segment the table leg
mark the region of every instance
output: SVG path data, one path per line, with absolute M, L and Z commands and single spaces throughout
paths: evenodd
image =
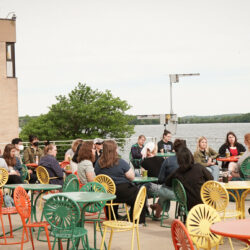
M 244 219 L 245 219 L 245 200 L 248 194 L 250 194 L 250 189 L 249 189 L 247 190 L 246 190 L 242 193 L 241 198 L 241 213 L 242 211 L 241 218 Z
M 239 194 L 239 190 L 235 189 L 234 188 L 235 194 L 233 193 L 229 190 L 228 189 L 228 193 L 232 195 L 232 196 L 235 200 L 236 206 L 236 210 L 239 211 L 241 212 L 239 213 L 242 213 L 241 206 L 241 198 Z M 239 218 L 240 220 L 242 217 L 242 215 L 240 215 Z

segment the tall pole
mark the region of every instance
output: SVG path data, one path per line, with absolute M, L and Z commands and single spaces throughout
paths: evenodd
M 172 82 L 170 78 L 170 114 L 173 114 L 172 99 Z

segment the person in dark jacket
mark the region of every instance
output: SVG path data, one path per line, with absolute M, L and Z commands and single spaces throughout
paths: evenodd
M 189 211 L 193 206 L 202 203 L 200 192 L 202 186 L 205 182 L 209 180 L 213 180 L 213 177 L 211 173 L 203 166 L 199 164 L 194 164 L 194 159 L 192 154 L 188 148 L 182 148 L 182 149 L 178 151 L 176 155 L 179 168 L 169 176 L 166 180 L 166 185 L 168 186 L 172 184 L 172 182 L 173 178 L 177 178 L 183 185 L 185 189 L 187 197 L 187 207 Z
M 235 156 L 240 155 L 241 152 L 245 152 L 246 150 L 246 149 L 242 144 L 237 142 L 237 138 L 235 134 L 231 131 L 227 133 L 226 140 L 224 144 L 219 148 L 219 152 L 220 156 L 224 157 L 226 155 L 226 151 L 228 150 L 231 156 Z
M 175 195 L 172 189 L 171 185 L 166 187 L 165 182 L 169 175 L 174 172 L 179 168 L 176 155 L 175 156 L 171 156 L 165 159 L 162 165 L 158 176 L 158 183 L 164 185 L 158 185 L 160 186 L 158 190 L 157 194 L 159 198 L 157 203 L 150 205 L 151 209 L 156 210 L 155 217 L 160 217 L 163 205 L 166 201 L 167 202 L 169 203 L 169 208 L 170 206 L 170 201 L 171 200 L 175 199 Z M 178 152 L 182 147 L 186 147 L 186 140 L 177 139 L 174 141 L 173 148 L 175 152 Z
M 39 166 L 41 166 L 45 167 L 48 172 L 50 177 L 58 177 L 58 178 L 50 180 L 50 184 L 56 184 L 63 185 L 63 170 L 56 159 L 57 152 L 57 148 L 56 145 L 52 144 L 48 144 L 44 149 L 44 154 L 46 155 L 42 157 L 39 163 Z
M 146 137 L 144 135 L 140 135 L 138 138 L 138 139 L 137 143 L 132 145 L 130 155 L 131 153 L 131 162 L 134 167 L 136 171 L 134 172 L 137 174 L 141 174 L 136 170 L 140 169 L 140 165 L 142 160 L 142 156 L 141 152 L 144 146 L 145 140 L 146 142 Z

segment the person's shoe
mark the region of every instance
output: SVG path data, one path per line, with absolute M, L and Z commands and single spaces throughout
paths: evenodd
M 158 203 L 155 210 L 156 211 L 155 216 L 156 218 L 160 218 L 161 216 L 162 209 L 160 205 Z
M 250 209 L 249 207 L 248 212 L 250 215 Z
M 156 210 L 157 207 L 157 203 L 153 203 L 155 204 L 151 204 L 150 207 L 152 210 Z

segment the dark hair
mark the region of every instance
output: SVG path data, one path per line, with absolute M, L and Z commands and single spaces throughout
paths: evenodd
M 237 143 L 237 138 L 234 132 L 230 131 L 229 131 L 226 136 L 226 144 L 229 148 L 230 144 L 228 138 L 229 135 L 233 135 L 235 138 L 234 147 Z
M 38 137 L 34 135 L 29 135 L 29 142 L 31 142 L 36 139 L 38 139 Z
M 73 162 L 78 163 L 78 154 L 80 149 L 82 145 L 82 143 L 79 143 L 81 144 L 77 144 L 79 145 L 77 146 L 73 156 L 72 159 Z
M 165 129 L 163 133 L 163 139 L 164 137 L 165 136 L 169 134 L 171 134 L 171 132 Z
M 47 146 L 52 143 L 48 140 L 46 140 L 45 142 L 44 140 L 44 145 Z
M 84 160 L 91 160 L 89 161 L 93 162 L 95 161 L 95 157 L 92 152 L 93 146 L 93 141 L 84 141 L 80 147 L 78 153 L 77 161 L 78 163 Z
M 117 151 L 117 145 L 115 141 L 111 140 L 108 140 L 104 142 L 103 147 L 103 152 L 101 156 L 98 161 L 101 168 L 108 168 L 113 167 L 113 166 L 118 164 L 119 158 Z
M 15 149 L 15 146 L 12 144 L 7 144 L 4 149 L 3 157 L 6 162 L 8 166 L 10 166 L 14 167 L 16 164 L 16 158 L 15 156 L 13 157 L 10 156 L 10 153 L 12 149 Z
M 173 148 L 175 152 L 177 152 L 183 147 L 187 147 L 186 144 L 186 140 L 179 139 L 175 139 L 174 143 L 173 144 Z
M 21 138 L 14 138 L 11 142 L 11 144 L 15 145 L 16 144 L 20 144 L 18 143 L 23 141 L 22 140 Z
M 184 147 L 182 147 L 180 151 L 179 149 L 176 154 L 177 158 L 177 160 L 179 167 L 182 173 L 188 170 L 193 167 L 194 163 L 194 158 L 191 152 L 188 148 Z

